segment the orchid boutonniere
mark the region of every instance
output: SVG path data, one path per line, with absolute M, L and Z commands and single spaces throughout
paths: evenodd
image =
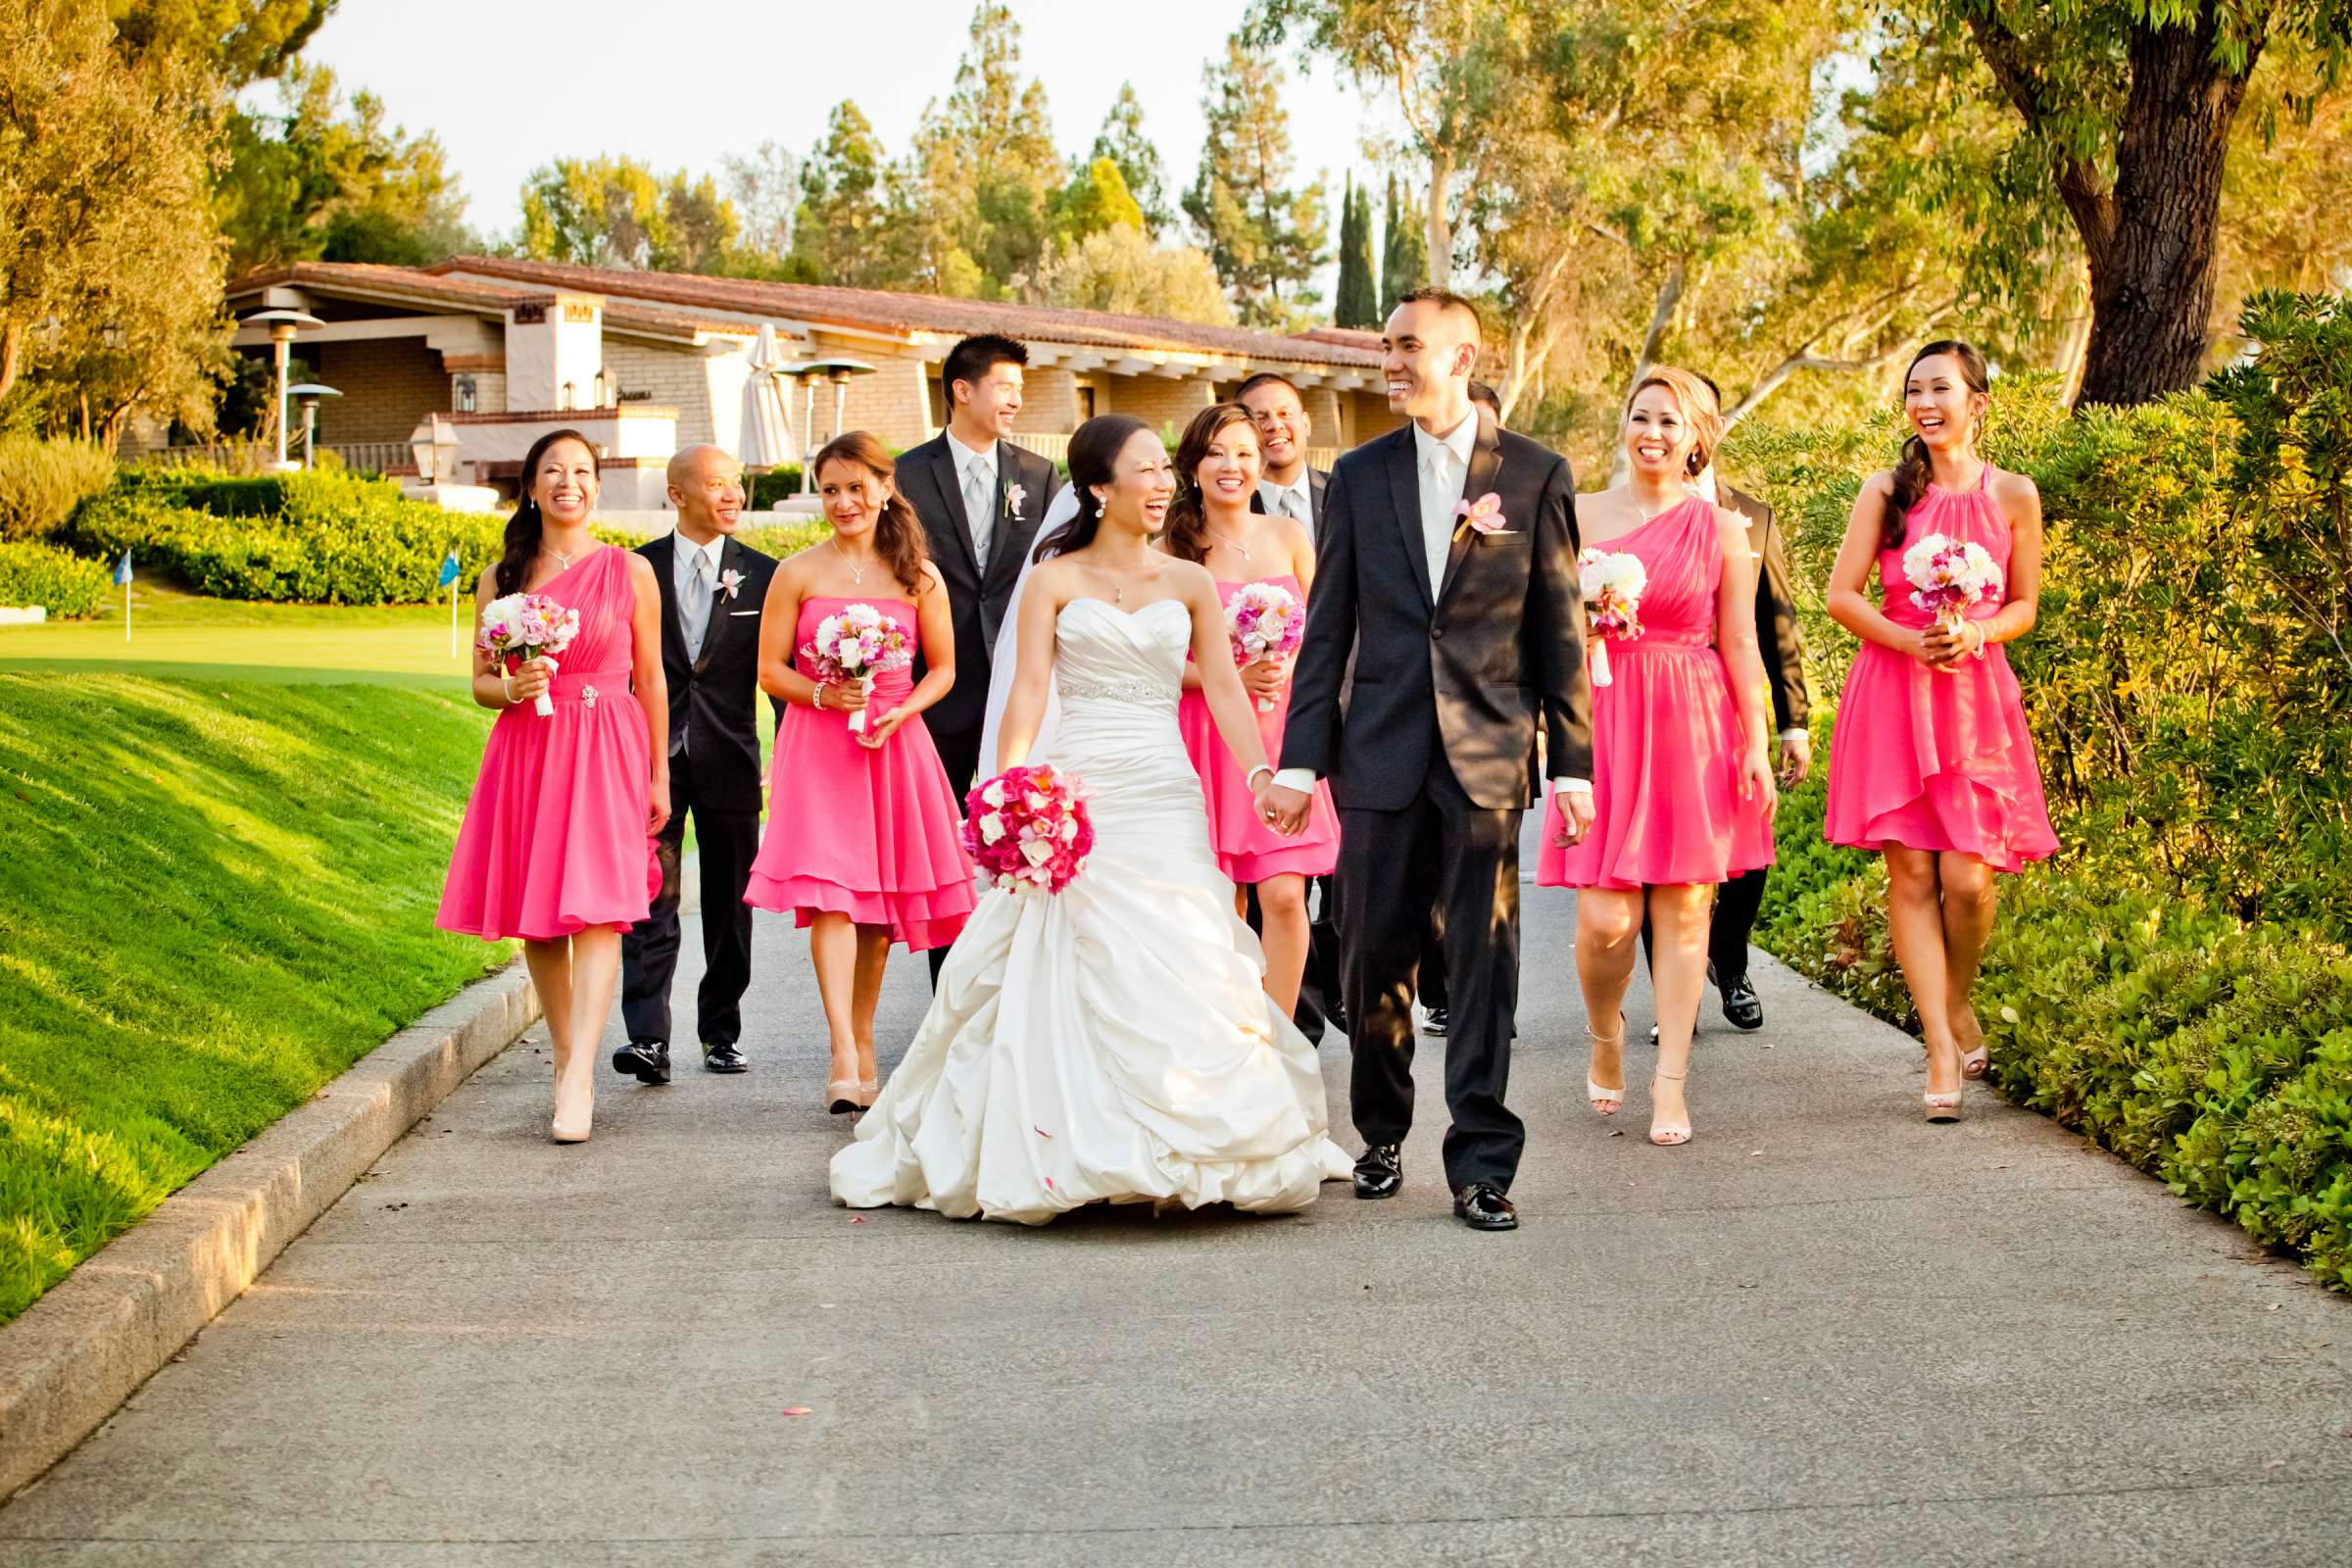
M 730 601 L 736 598 L 743 580 L 743 574 L 738 570 L 731 568 L 720 573 L 718 582 L 724 593 L 725 598 Z
M 1005 509 L 1007 516 L 1017 516 L 1025 505 L 1027 493 L 1025 487 L 1017 483 L 1007 487 L 1005 494 Z
M 1457 541 L 1467 529 L 1483 536 L 1513 532 L 1507 527 L 1498 493 L 1489 492 L 1476 500 L 1458 502 L 1454 513 L 1459 520 L 1453 536 Z

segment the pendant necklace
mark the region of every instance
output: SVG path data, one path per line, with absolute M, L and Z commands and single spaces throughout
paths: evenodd
M 1247 544 L 1229 538 L 1214 529 L 1207 527 L 1204 520 L 1203 529 L 1211 538 L 1237 552 L 1246 562 L 1251 559 L 1251 552 Z
M 844 562 L 853 579 L 854 584 L 861 587 L 867 566 L 860 566 L 840 545 L 837 535 L 832 541 L 834 549 Z
M 543 541 L 541 548 L 544 553 L 557 559 L 562 563 L 564 567 L 567 570 L 572 563 L 572 557 L 557 549 Z

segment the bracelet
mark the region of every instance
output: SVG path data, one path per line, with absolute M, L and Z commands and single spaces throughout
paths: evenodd
M 516 702 L 512 690 L 510 674 L 502 669 L 499 674 L 505 705 L 509 707 L 514 706 Z
M 826 689 L 825 684 L 820 682 L 814 685 L 810 700 L 812 708 L 821 710 L 825 708 L 823 694 Z
M 1966 624 L 1978 630 L 1978 639 L 1971 656 L 1980 661 L 1984 657 L 1985 648 L 1989 640 L 1981 623 L 1967 622 Z
M 1258 773 L 1264 773 L 1271 779 L 1276 776 L 1277 770 L 1269 764 L 1262 762 L 1250 771 L 1245 780 L 1246 787 L 1254 789 Z

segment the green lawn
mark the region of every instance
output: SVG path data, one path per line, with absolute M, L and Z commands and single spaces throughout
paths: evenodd
M 123 663 L 119 623 L 0 632 L 0 1321 L 8 1318 L 173 1190 L 266 1127 L 391 1034 L 507 956 L 507 951 L 432 930 L 431 916 L 489 716 L 463 699 L 433 611 L 338 612 L 211 604 L 161 597 L 133 648 L 153 665 Z M 377 684 L 318 684 L 327 669 L 359 673 Z

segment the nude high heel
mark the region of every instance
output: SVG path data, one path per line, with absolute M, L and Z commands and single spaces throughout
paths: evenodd
M 1924 1117 L 1928 1123 L 1953 1123 L 1960 1120 L 1964 1091 L 1957 1090 L 1947 1093 L 1929 1092 L 1923 1095 Z
M 1587 1088 L 1589 1102 L 1596 1113 L 1606 1116 L 1616 1115 L 1622 1107 L 1625 1092 L 1622 1085 L 1613 1089 L 1599 1084 L 1588 1072 Z M 1625 1019 L 1621 1010 L 1618 1029 L 1613 1036 L 1600 1033 L 1588 1026 L 1588 1037 L 1594 1045 L 1613 1044 L 1622 1049 L 1625 1033 Z M 1621 1055 L 1620 1078 L 1623 1076 Z
M 824 1089 L 824 1100 L 829 1112 L 836 1115 L 852 1113 L 863 1108 L 859 1098 L 862 1088 L 860 1081 L 854 1078 L 843 1080 L 828 1080 Z
M 1657 1147 L 1675 1147 L 1687 1144 L 1692 1139 L 1693 1131 L 1688 1119 L 1688 1111 L 1682 1123 L 1663 1123 L 1656 1120 L 1653 1107 L 1653 1121 L 1648 1140 Z M 1656 1084 L 1660 1080 L 1682 1083 L 1687 1075 L 1670 1075 L 1657 1073 L 1653 1075 L 1651 1090 L 1654 1102 Z
M 595 1051 L 575 1045 L 568 1052 L 557 1047 L 554 1070 L 554 1110 L 550 1125 L 550 1136 L 557 1144 L 578 1144 L 588 1142 L 592 1133 Z

